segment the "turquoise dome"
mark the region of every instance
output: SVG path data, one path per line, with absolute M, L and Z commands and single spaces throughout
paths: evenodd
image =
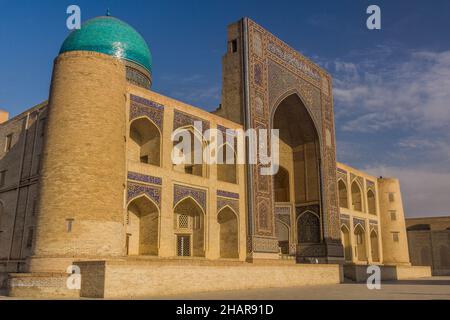
M 82 24 L 81 29 L 72 31 L 63 43 L 59 53 L 74 51 L 92 51 L 102 53 L 133 62 L 145 68 L 151 73 L 152 71 L 152 57 L 150 51 L 146 42 L 140 34 L 136 30 L 126 23 L 116 18 L 109 16 L 103 16 L 89 20 Z

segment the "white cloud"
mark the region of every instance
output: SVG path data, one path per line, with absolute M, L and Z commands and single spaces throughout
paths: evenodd
M 342 129 L 346 131 L 363 132 L 377 132 L 381 130 L 396 129 L 407 129 L 418 131 L 429 129 L 442 130 L 450 130 L 450 51 L 438 53 L 427 51 L 406 53 L 406 60 L 399 62 L 392 62 L 387 53 L 383 55 L 381 61 L 379 56 L 369 56 L 359 64 L 340 61 L 335 61 L 333 68 L 335 76 L 334 91 L 336 106 L 338 116 L 350 112 L 354 112 L 355 117 L 342 123 Z

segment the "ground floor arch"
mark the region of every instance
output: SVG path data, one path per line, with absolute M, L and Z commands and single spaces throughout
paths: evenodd
M 297 220 L 297 238 L 299 244 L 312 243 L 320 243 L 321 239 L 320 232 L 321 234 L 320 227 L 320 220 L 318 216 L 312 212 L 306 211 L 299 216 Z
M 233 210 L 228 207 L 225 207 L 218 213 L 217 220 L 219 224 L 220 232 L 219 230 L 220 244 L 220 258 L 239 258 L 239 248 L 238 225 L 238 218 L 236 214 Z
M 367 262 L 367 252 L 366 247 L 365 232 L 364 228 L 360 225 L 359 224 L 355 227 L 354 232 L 354 233 L 356 244 L 356 257 L 358 261 Z
M 289 242 L 290 236 L 290 229 L 288 225 L 278 219 L 276 219 L 276 235 L 278 240 L 278 244 L 280 249 L 280 253 L 283 254 L 289 254 L 289 248 L 290 240 Z
M 200 205 L 191 197 L 187 197 L 177 203 L 174 209 L 174 227 L 175 231 L 177 256 L 184 256 L 205 257 L 205 220 L 204 213 Z
M 352 247 L 351 243 L 350 232 L 347 226 L 345 225 L 344 224 L 341 228 L 341 236 L 342 244 L 344 248 L 344 253 L 345 261 L 352 261 Z
M 159 225 L 159 211 L 157 206 L 150 199 L 145 196 L 141 196 L 131 201 L 127 208 L 127 230 L 126 247 L 127 255 L 158 255 Z
M 379 245 L 378 233 L 374 230 L 372 230 L 370 234 L 371 250 L 372 261 L 375 262 L 380 262 Z

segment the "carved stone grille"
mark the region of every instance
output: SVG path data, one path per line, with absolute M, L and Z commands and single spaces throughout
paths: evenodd
M 177 255 L 180 256 L 190 256 L 190 236 L 186 235 L 179 235 L 177 238 Z

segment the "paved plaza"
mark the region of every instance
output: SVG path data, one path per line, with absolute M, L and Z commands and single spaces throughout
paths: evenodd
M 434 277 L 415 280 L 408 280 L 388 282 L 382 283 L 381 290 L 369 290 L 365 284 L 353 283 L 346 283 L 334 285 L 310 286 L 301 287 L 281 288 L 256 289 L 241 291 L 228 291 L 197 293 L 165 297 L 162 299 L 180 299 L 219 300 L 223 299 L 240 300 L 329 300 L 337 299 L 342 300 L 430 300 L 436 299 L 441 300 L 450 300 L 450 277 Z

